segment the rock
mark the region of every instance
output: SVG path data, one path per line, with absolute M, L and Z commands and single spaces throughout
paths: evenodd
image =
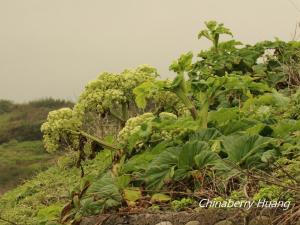
M 296 222 L 296 225 L 300 225 L 300 220 Z
M 272 222 L 270 218 L 266 216 L 258 216 L 256 217 L 250 221 L 249 225 L 268 225 L 272 224 Z
M 201 225 L 199 221 L 189 221 L 189 222 L 184 225 Z
M 214 225 L 233 225 L 233 223 L 231 221 L 227 220 L 223 220 L 218 222 Z
M 81 225 L 88 225 L 101 224 L 109 217 L 105 215 L 99 215 L 97 216 L 87 217 L 83 218 L 80 224 Z
M 168 221 L 164 221 L 162 222 L 155 224 L 157 225 L 174 225 L 170 222 Z

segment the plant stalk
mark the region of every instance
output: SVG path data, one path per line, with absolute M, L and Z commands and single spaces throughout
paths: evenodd
M 209 102 L 209 100 L 207 99 L 205 100 L 204 101 L 202 107 L 199 114 L 200 116 L 200 124 L 202 128 L 207 128 L 208 118 Z
M 198 114 L 196 109 L 193 103 L 192 102 L 181 89 L 179 89 L 175 91 L 174 92 L 183 103 L 189 110 L 194 120 L 197 120 L 198 118 Z

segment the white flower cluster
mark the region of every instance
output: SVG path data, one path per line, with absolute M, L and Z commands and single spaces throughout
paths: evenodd
M 260 64 L 265 63 L 269 60 L 275 57 L 275 49 L 266 49 L 264 52 L 264 53 L 261 57 L 257 58 L 256 63 Z
M 167 91 L 163 92 L 156 93 L 153 97 L 154 101 L 154 103 L 158 106 L 163 107 L 165 111 L 174 112 L 176 111 L 178 115 L 190 115 L 190 112 L 185 106 L 178 98 L 174 93 Z
M 86 86 L 84 91 L 81 95 L 78 102 L 75 107 L 75 109 L 83 113 L 89 111 L 95 111 L 99 113 L 102 113 L 109 110 L 114 105 L 132 101 L 134 100 L 134 97 L 132 91 L 135 87 L 144 82 L 148 80 L 153 80 L 157 75 L 156 70 L 152 67 L 146 65 L 142 65 L 136 69 L 124 70 L 121 74 L 107 73 L 102 73 L 96 80 L 92 81 Z
M 65 108 L 50 112 L 46 122 L 42 125 L 41 129 L 44 135 L 44 144 L 47 151 L 52 152 L 57 151 L 64 143 L 75 147 L 78 145 L 79 141 L 78 135 L 72 134 L 71 130 L 78 130 L 82 125 L 84 118 L 86 112 L 92 112 L 103 113 L 108 111 L 114 106 L 134 101 L 134 97 L 132 91 L 138 85 L 148 80 L 153 80 L 157 75 L 156 69 L 146 65 L 144 65 L 134 69 L 124 71 L 120 74 L 108 73 L 103 73 L 95 80 L 88 83 L 73 110 L 68 108 Z
M 145 123 L 154 119 L 156 117 L 151 113 L 144 113 L 146 114 L 139 115 L 139 116 L 128 119 L 126 123 L 124 128 L 119 132 L 118 137 L 118 141 L 121 145 L 126 146 L 130 136 L 140 131 L 141 127 L 141 124 Z
M 163 119 L 167 119 L 174 120 L 175 119 L 176 121 L 177 117 L 175 114 L 167 112 L 161 112 L 159 115 L 160 118 Z
M 66 139 L 63 141 L 69 141 L 75 143 L 79 140 L 76 139 L 79 138 L 75 135 L 70 134 L 70 130 L 77 130 L 81 125 L 81 121 L 79 117 L 74 113 L 72 109 L 68 108 L 62 108 L 62 109 L 51 111 L 48 115 L 47 121 L 41 126 L 41 130 L 43 133 L 43 140 L 45 148 L 48 152 L 54 152 L 58 150 L 60 143 L 61 139 Z M 66 140 L 70 138 L 72 139 L 70 140 Z
M 160 120 L 155 120 L 156 117 L 151 113 L 146 113 L 142 115 L 129 119 L 126 123 L 125 127 L 119 132 L 118 137 L 118 142 L 122 145 L 125 150 L 139 149 L 151 142 L 155 142 L 160 140 L 173 140 L 189 132 L 189 128 L 184 128 L 180 125 L 182 124 L 176 125 L 178 120 L 176 115 L 168 112 L 163 112 L 159 114 Z

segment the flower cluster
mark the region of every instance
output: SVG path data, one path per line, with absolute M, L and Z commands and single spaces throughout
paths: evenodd
M 145 124 L 150 121 L 154 119 L 156 117 L 151 113 L 144 113 L 146 114 L 139 115 L 139 116 L 128 119 L 126 123 L 124 128 L 119 132 L 118 137 L 118 141 L 121 145 L 125 147 L 129 145 L 128 141 L 131 140 L 131 136 L 132 137 L 140 132 L 142 127 L 142 124 Z
M 81 119 L 76 115 L 72 109 L 68 108 L 62 108 L 62 109 L 51 111 L 48 115 L 47 121 L 42 125 L 41 130 L 43 133 L 43 140 L 45 148 L 48 152 L 56 152 L 59 148 L 61 143 L 70 144 L 74 144 L 78 143 L 78 136 L 71 133 L 70 130 L 77 130 L 81 125 Z
M 90 82 L 85 88 L 84 92 L 80 96 L 79 100 L 75 107 L 79 111 L 83 113 L 90 111 L 94 111 L 100 114 L 110 110 L 114 106 L 133 101 L 134 97 L 131 91 L 137 86 L 145 81 L 154 79 L 157 75 L 156 70 L 152 67 L 145 65 L 139 67 L 136 69 L 128 69 L 119 74 L 109 73 L 106 72 L 101 74 L 96 80 Z

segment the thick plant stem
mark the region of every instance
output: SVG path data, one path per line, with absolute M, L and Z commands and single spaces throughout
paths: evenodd
M 192 102 L 181 89 L 174 91 L 175 93 L 178 97 L 189 110 L 194 120 L 197 120 L 198 118 L 198 114 L 196 109 Z
M 127 103 L 123 103 L 122 106 L 122 112 L 123 122 L 124 122 L 123 126 L 125 126 L 125 124 L 129 116 L 128 115 L 128 104 Z
M 198 116 L 198 113 L 195 107 L 193 107 L 188 110 L 190 111 L 192 116 L 194 120 L 197 120 Z
M 173 81 L 172 86 L 169 90 L 170 90 L 177 95 L 177 96 L 182 102 L 189 110 L 194 120 L 197 120 L 198 118 L 198 114 L 196 109 L 194 105 L 190 99 L 188 98 L 187 93 L 186 83 L 184 77 L 184 73 L 182 72 L 181 71 Z
M 217 54 L 218 52 L 218 48 L 219 38 L 219 34 L 216 34 L 216 35 L 213 40 L 214 49 Z
M 205 100 L 203 104 L 199 114 L 200 116 L 200 123 L 202 124 L 200 124 L 202 128 L 207 128 L 208 118 L 208 117 L 209 101 L 207 100 Z
M 70 130 L 70 132 L 76 134 L 84 136 L 86 138 L 96 142 L 97 143 L 105 148 L 116 151 L 121 150 L 115 146 L 100 139 L 83 131 L 76 131 Z
M 98 138 L 87 133 L 83 131 L 79 131 L 81 135 L 85 136 L 85 137 L 94 141 L 98 143 L 104 147 L 111 150 L 121 150 L 115 146 L 108 143 Z

